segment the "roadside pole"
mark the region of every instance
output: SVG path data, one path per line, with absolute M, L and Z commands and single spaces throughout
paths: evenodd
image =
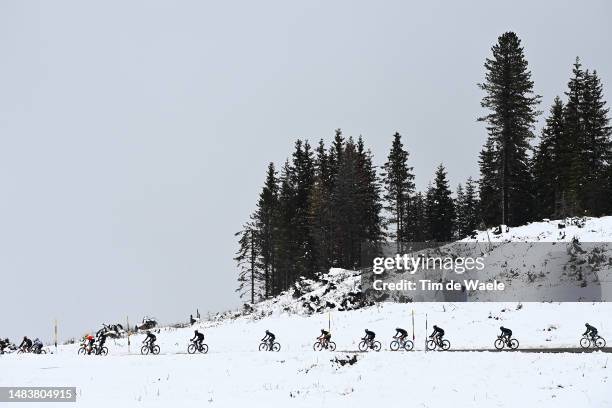
M 427 342 L 428 324 L 428 316 L 426 312 L 426 317 L 425 324 L 426 322 L 425 339 L 425 352 L 427 352 Z
M 412 340 L 414 344 L 415 338 L 415 333 L 414 316 L 414 308 L 412 311 Z
M 56 318 L 54 321 L 54 344 L 56 352 L 57 352 L 58 342 L 58 323 Z
M 130 331 L 129 320 L 129 316 L 126 316 L 127 335 L 128 353 L 129 355 L 130 353 Z

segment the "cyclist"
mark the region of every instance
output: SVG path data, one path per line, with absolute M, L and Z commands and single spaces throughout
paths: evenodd
M 4 339 L 5 340 L 0 339 L 0 354 L 3 354 L 6 347 L 7 348 L 10 344 L 10 342 L 8 338 Z
M 500 327 L 501 333 L 501 337 L 508 345 L 512 335 L 512 330 L 509 329 L 502 326 Z
M 316 339 L 319 340 L 320 340 L 322 345 L 326 348 L 327 348 L 331 339 L 331 334 L 330 332 L 323 329 L 321 329 L 321 335 Z
M 439 343 L 441 342 L 443 337 L 445 333 L 445 331 L 441 328 L 435 325 L 433 327 L 434 331 L 433 332 L 429 337 L 435 340 Z
M 596 338 L 598 334 L 598 330 L 593 326 L 592 327 L 589 323 L 585 323 L 586 330 L 583 334 L 583 336 L 590 335 L 592 339 L 595 339 Z
M 35 353 L 39 354 L 41 349 L 42 349 L 43 345 L 39 338 L 37 338 L 33 341 L 32 346 L 32 351 Z
M 106 332 L 102 333 L 98 336 L 98 350 L 101 351 L 104 346 L 105 342 L 106 342 L 107 336 Z
M 368 329 L 365 329 L 366 336 L 361 340 L 364 340 L 370 344 L 370 346 L 373 342 L 375 338 L 376 334 Z
M 143 342 L 143 344 L 147 345 L 150 349 L 152 349 L 156 340 L 156 336 L 153 334 L 152 334 L 150 330 L 147 330 L 145 339 Z
M 32 346 L 32 340 L 31 340 L 26 336 L 24 336 L 23 340 L 19 347 L 21 349 L 25 352 L 29 352 Z
M 95 339 L 91 334 L 89 334 L 85 337 L 84 341 L 87 349 L 87 353 L 90 354 L 93 350 Z
M 272 351 L 274 342 L 276 337 L 275 336 L 275 335 L 268 330 L 267 331 L 266 329 L 264 338 L 261 341 L 263 342 L 268 341 L 269 345 L 268 350 L 271 351 Z
M 407 336 L 408 336 L 408 334 L 406 330 L 401 328 L 396 328 L 396 334 L 392 337 L 395 339 L 396 339 L 402 344 Z
M 199 332 L 197 329 L 194 332 L 194 337 L 189 340 L 196 343 L 194 343 L 197 347 L 199 351 L 202 347 L 202 344 L 204 340 L 204 334 Z

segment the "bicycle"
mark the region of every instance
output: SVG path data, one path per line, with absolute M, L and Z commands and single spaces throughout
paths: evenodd
M 440 350 L 445 351 L 449 349 L 450 349 L 450 341 L 446 339 L 442 340 L 437 336 L 434 338 L 436 339 L 432 338 L 427 342 L 426 346 L 428 350 L 434 350 L 437 348 Z
M 92 351 L 92 353 L 96 355 L 100 355 L 104 356 L 108 355 L 108 348 L 105 346 L 100 347 L 99 345 L 94 345 Z
M 393 351 L 398 351 L 399 349 L 403 349 L 407 351 L 411 351 L 414 347 L 414 343 L 411 340 L 407 339 L 395 338 L 394 339 L 390 344 L 390 349 Z
M 143 345 L 141 349 L 141 353 L 142 355 L 146 355 L 150 353 L 154 355 L 156 355 L 160 353 L 160 347 L 157 345 L 150 343 L 152 344 L 147 344 Z
M 87 344 L 83 343 L 81 343 L 80 347 L 77 352 L 80 355 L 89 355 L 93 353 L 95 348 L 95 345 L 94 345 L 90 348 Z
M 24 347 L 17 349 L 17 354 L 31 353 L 34 354 L 45 354 L 48 352 L 43 348 L 22 348 Z
M 209 348 L 207 344 L 203 343 L 199 343 L 199 344 L 194 341 L 189 345 L 187 350 L 189 354 L 193 354 L 197 352 L 199 352 L 205 354 L 208 352 Z
M 317 340 L 314 344 L 313 347 L 314 351 L 321 351 L 325 349 L 327 349 L 331 351 L 335 351 L 336 347 L 336 343 L 330 340 L 330 341 L 321 340 Z
M 259 346 L 259 351 L 270 351 L 270 343 L 266 341 L 262 341 Z M 277 352 L 280 351 L 281 347 L 279 343 L 278 342 L 274 342 L 271 347 L 271 351 Z
M 607 345 L 605 339 L 598 335 L 595 337 L 589 336 L 584 334 L 580 341 L 580 345 L 583 349 L 587 349 L 591 347 L 596 348 L 603 348 Z
M 382 349 L 382 345 L 379 341 L 375 340 L 367 340 L 363 337 L 358 345 L 359 350 L 363 352 L 369 350 L 367 349 L 372 349 L 377 352 L 378 352 Z
M 502 335 L 498 336 L 494 343 L 495 348 L 498 350 L 502 350 L 506 346 L 513 350 L 514 350 L 518 349 L 519 345 L 519 341 L 517 339 L 513 338 L 504 338 Z

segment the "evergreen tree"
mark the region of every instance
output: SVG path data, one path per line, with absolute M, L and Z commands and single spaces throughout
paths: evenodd
M 603 98 L 603 88 L 596 71 L 591 73 L 587 70 L 585 74 L 584 90 L 582 104 L 584 139 L 584 151 L 581 152 L 583 161 L 587 167 L 583 185 L 582 206 L 590 216 L 600 216 L 606 214 L 609 204 L 612 199 L 612 192 L 609 188 L 608 170 L 612 162 L 612 142 L 610 138 L 612 129 L 609 125 L 608 109 Z
M 310 217 L 309 213 L 310 205 L 310 197 L 314 183 L 315 171 L 311 148 L 307 141 L 296 140 L 293 156 L 291 178 L 292 178 L 293 194 L 292 234 L 296 252 L 294 260 L 293 258 L 296 277 L 302 276 L 309 277 L 313 277 L 315 270 L 313 248 L 310 232 Z
M 466 223 L 467 216 L 466 213 L 466 200 L 462 185 L 459 183 L 456 190 L 456 197 L 454 201 L 455 205 L 455 212 L 456 214 L 455 225 L 457 236 L 460 238 L 464 236 L 467 228 Z
M 387 161 L 382 168 L 383 172 L 382 177 L 384 189 L 384 193 L 383 198 L 385 203 L 384 208 L 389 214 L 386 224 L 392 226 L 389 236 L 397 241 L 398 245 L 397 251 L 401 251 L 401 243 L 406 241 L 407 235 L 413 231 L 414 226 L 410 226 L 405 225 L 408 216 L 411 196 L 414 192 L 414 177 L 412 173 L 412 167 L 408 167 L 408 152 L 405 150 L 401 141 L 401 135 L 396 132 L 393 137 L 392 146 Z
M 492 48 L 492 58 L 487 58 L 485 64 L 485 82 L 478 85 L 485 93 L 481 103 L 482 107 L 489 109 L 490 113 L 478 119 L 486 122 L 491 145 L 485 147 L 486 155 L 495 152 L 492 162 L 495 168 L 494 186 L 499 192 L 499 197 L 480 197 L 483 199 L 500 201 L 501 215 L 497 222 L 510 225 L 519 225 L 529 220 L 531 204 L 530 174 L 528 157 L 529 141 L 533 136 L 532 130 L 538 114 L 536 110 L 540 97 L 533 94 L 533 83 L 520 40 L 514 32 L 507 32 L 500 36 L 497 43 Z M 491 176 L 483 173 L 480 178 L 491 180 Z M 481 163 L 483 158 L 481 152 Z
M 535 208 L 534 215 L 541 219 L 558 215 L 563 217 L 568 215 L 565 210 L 562 189 L 563 185 L 567 186 L 570 152 L 565 140 L 563 112 L 564 108 L 560 98 L 556 97 L 550 110 L 550 114 L 542 131 L 540 143 L 536 148 L 533 160 L 533 175 L 534 185 L 533 192 L 535 199 L 534 204 Z
M 422 232 L 423 242 L 428 242 L 434 240 L 433 233 L 433 225 L 436 221 L 435 196 L 434 187 L 429 181 L 423 200 L 423 206 L 424 212 L 423 225 Z
M 362 214 L 360 224 L 362 232 L 362 242 L 366 242 L 371 243 L 380 241 L 383 237 L 383 231 L 381 215 L 382 204 L 380 195 L 381 189 L 375 166 L 373 165 L 372 154 L 370 150 L 366 150 L 363 139 L 360 135 L 356 146 L 358 186 L 360 201 L 360 207 L 358 211 Z
M 259 248 L 258 261 L 257 263 L 264 277 L 264 294 L 267 298 L 272 295 L 272 283 L 274 279 L 275 269 L 275 257 L 276 253 L 275 238 L 277 232 L 278 210 L 278 184 L 276 172 L 273 163 L 270 163 L 267 170 L 266 180 L 257 204 L 257 208 L 253 217 L 253 225 L 257 246 Z
M 430 238 L 428 234 L 428 218 L 427 216 L 425 199 L 422 193 L 418 192 L 411 201 L 411 210 L 410 215 L 412 218 L 411 223 L 414 233 L 412 237 L 412 242 L 427 242 Z
M 252 305 L 259 299 L 262 276 L 261 272 L 257 266 L 257 258 L 259 255 L 256 236 L 256 231 L 251 222 L 245 224 L 243 229 L 234 235 L 239 236 L 239 248 L 234 259 L 238 263 L 239 273 L 238 278 L 239 286 L 236 290 L 242 299 L 247 296 Z
M 309 213 L 310 227 L 310 235 L 313 245 L 315 268 L 320 271 L 324 271 L 329 269 L 331 265 L 330 261 L 332 252 L 332 236 L 331 231 L 332 225 L 330 213 L 330 202 L 332 183 L 332 179 L 329 158 L 323 140 L 320 140 L 319 144 L 316 150 L 316 155 L 314 163 L 315 171 L 315 179 L 311 193 Z
M 612 143 L 610 139 L 611 132 L 608 115 L 609 111 L 603 98 L 603 88 L 596 72 L 591 73 L 582 69 L 579 58 L 576 58 L 566 94 L 568 99 L 564 111 L 564 132 L 563 145 L 568 155 L 561 160 L 566 171 L 562 175 L 560 182 L 563 202 L 569 215 L 581 215 L 585 214 L 598 216 L 608 212 L 611 191 L 609 187 L 609 168 L 611 161 L 611 156 Z
M 464 235 L 470 234 L 479 227 L 481 220 L 479 209 L 480 209 L 480 205 L 478 197 L 477 184 L 470 176 L 465 184 L 464 197 L 464 203 L 465 207 L 463 211 L 464 217 Z
M 295 258 L 299 258 L 299 250 L 295 236 L 294 221 L 296 218 L 296 207 L 295 203 L 296 189 L 293 183 L 295 178 L 293 174 L 294 170 L 287 159 L 281 171 L 279 183 L 280 185 L 277 218 L 277 233 L 275 239 L 277 269 L 272 284 L 272 292 L 273 296 L 277 295 L 288 288 L 294 281 L 297 278 Z
M 455 224 L 457 235 L 460 239 L 472 234 L 473 231 L 477 229 L 480 221 L 479 212 L 478 192 L 476 186 L 477 186 L 471 177 L 468 178 L 464 188 L 461 184 L 458 185 L 456 193 L 455 206 L 456 217 Z
M 436 170 L 433 188 L 428 193 L 429 227 L 432 239 L 437 242 L 446 242 L 451 241 L 453 237 L 455 214 L 454 204 L 446 177 L 446 170 L 441 163 Z
M 499 180 L 500 176 L 498 165 L 498 153 L 493 139 L 489 138 L 480 153 L 479 162 L 481 177 L 479 181 L 480 201 L 480 212 L 483 223 L 487 226 L 494 225 L 500 221 L 501 217 L 501 192 Z
M 337 164 L 337 174 L 335 178 L 331 196 L 331 204 L 333 216 L 333 224 L 332 229 L 334 233 L 332 264 L 343 268 L 355 268 L 360 266 L 360 254 L 363 235 L 363 229 L 360 223 L 363 216 L 359 180 L 359 174 L 357 166 L 358 158 L 355 144 L 350 137 L 339 156 L 339 160 Z
M 560 201 L 559 205 L 567 215 L 579 215 L 583 211 L 580 196 L 583 192 L 582 188 L 587 170 L 582 160 L 583 153 L 586 149 L 584 145 L 583 128 L 582 102 L 584 91 L 584 72 L 577 56 L 572 72 L 573 76 L 568 83 L 567 100 L 564 111 L 564 133 L 563 144 L 569 153 L 566 157 L 561 159 L 562 172 L 560 176 Z

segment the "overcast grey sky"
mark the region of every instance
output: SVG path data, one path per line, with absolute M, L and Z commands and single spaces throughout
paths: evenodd
M 542 108 L 546 112 L 554 96 L 564 92 L 574 58 L 580 54 L 586 67 L 598 69 L 609 99 L 612 78 L 611 29 L 612 8 L 609 2 L 531 1 L 430 2 L 386 1 L 103 1 L 5 1 L 0 1 L 0 209 L 0 336 L 32 335 L 50 339 L 52 319 L 60 319 L 60 337 L 78 335 L 105 322 L 134 320 L 150 313 L 166 323 L 186 318 L 196 308 L 214 311 L 239 305 L 235 290 L 235 233 L 252 210 L 269 161 L 281 162 L 290 154 L 295 138 L 330 139 L 335 128 L 341 127 L 347 135 L 363 135 L 379 166 L 384 160 L 394 132 L 399 130 L 410 153 L 419 188 L 424 188 L 440 161 L 447 165 L 453 185 L 477 174 L 476 154 L 485 139 L 484 125 L 476 122 L 481 94 L 475 84 L 483 79 L 483 62 L 500 33 L 514 29 L 522 39 L 538 93 L 544 96 Z

